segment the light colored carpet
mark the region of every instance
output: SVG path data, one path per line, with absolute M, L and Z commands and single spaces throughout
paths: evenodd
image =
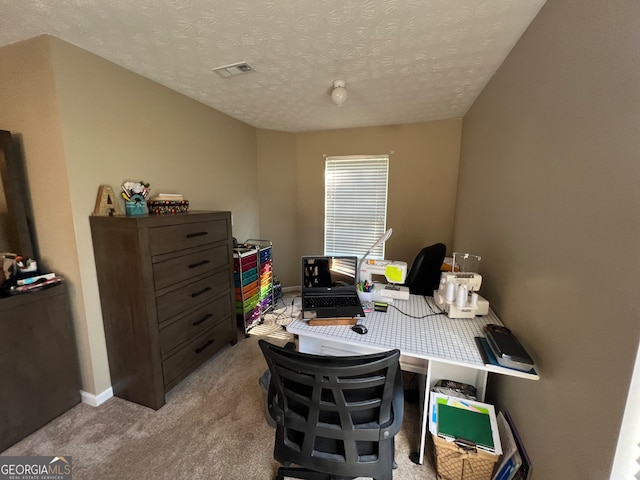
M 114 397 L 96 408 L 81 403 L 1 454 L 7 456 L 38 455 L 71 455 L 73 460 L 73 476 L 74 480 L 113 479 L 273 479 L 278 465 L 272 458 L 274 431 L 266 422 L 263 395 L 258 380 L 267 367 L 257 343 L 259 337 L 280 345 L 291 339 L 282 326 L 290 320 L 290 295 L 273 314 L 266 316 L 264 324 L 254 328 L 247 338 L 240 332 L 237 345 L 225 347 L 169 393 L 166 405 L 157 411 Z M 408 457 L 419 445 L 419 417 L 417 404 L 406 403 L 403 428 L 396 438 L 396 459 L 399 466 L 393 478 L 404 480 L 436 480 L 430 454 L 423 465 L 415 465 Z

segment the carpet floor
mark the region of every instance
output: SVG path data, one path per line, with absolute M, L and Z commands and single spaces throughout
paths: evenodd
M 292 339 L 282 326 L 290 321 L 293 297 L 285 297 L 274 312 L 266 316 L 263 324 L 253 328 L 247 336 L 240 332 L 236 346 L 226 346 L 167 394 L 165 405 L 157 411 L 114 397 L 98 407 L 79 404 L 42 428 L 3 452 L 2 456 L 51 455 L 72 456 L 74 480 L 183 479 L 274 479 L 277 463 L 273 458 L 274 430 L 267 424 L 262 390 L 258 380 L 267 367 L 257 342 L 260 337 L 281 345 Z M 394 478 L 402 480 L 436 480 L 431 454 L 427 454 L 423 465 L 415 465 L 408 456 L 419 448 L 419 414 L 417 404 L 406 401 L 403 429 L 396 437 L 396 460 L 399 468 L 394 471 Z M 405 388 L 412 383 L 410 375 Z

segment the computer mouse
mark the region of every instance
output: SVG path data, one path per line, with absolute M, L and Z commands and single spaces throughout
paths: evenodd
M 355 332 L 359 334 L 366 334 L 368 331 L 364 324 L 356 324 L 351 327 L 351 329 Z

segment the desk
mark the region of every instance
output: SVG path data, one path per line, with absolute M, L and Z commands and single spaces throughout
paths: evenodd
M 429 397 L 428 393 L 436 382 L 441 379 L 455 380 L 476 386 L 479 401 L 484 401 L 488 372 L 536 380 L 538 375 L 492 365 L 486 366 L 475 342 L 475 337 L 484 335 L 482 328 L 489 323 L 503 325 L 492 310 L 488 315 L 471 319 L 450 319 L 444 314 L 432 314 L 438 310 L 431 297 L 411 295 L 408 301 L 394 300 L 387 312 L 371 312 L 358 321 L 367 327 L 369 333 L 362 335 L 353 332 L 349 326 L 310 326 L 299 317 L 287 326 L 287 331 L 298 336 L 300 352 L 337 356 L 365 354 L 398 348 L 401 352 L 400 363 L 403 370 L 426 375 L 425 381 L 420 383 L 421 421 L 421 436 L 418 463 L 423 464 L 428 425 L 427 418 Z

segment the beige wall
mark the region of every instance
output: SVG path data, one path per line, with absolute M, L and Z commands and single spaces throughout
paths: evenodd
M 393 228 L 393 235 L 386 244 L 386 258 L 396 260 L 403 260 L 411 264 L 416 254 L 422 247 L 438 242 L 445 243 L 450 250 L 453 240 L 453 227 L 460 141 L 461 120 L 450 120 L 402 125 L 301 133 L 297 135 L 297 201 L 298 255 L 323 254 L 324 196 L 324 170 L 325 156 L 373 154 L 390 154 L 387 226 Z
M 257 146 L 255 129 L 54 37 L 38 38 L 0 50 L 3 100 L 2 127 L 21 135 L 24 139 L 39 242 L 43 256 L 55 270 L 69 279 L 84 389 L 90 393 L 101 393 L 111 385 L 110 381 L 88 219 L 93 210 L 99 184 L 109 184 L 117 191 L 122 181 L 143 179 L 151 183 L 152 192 L 182 192 L 189 201 L 192 209 L 231 210 L 234 218 L 234 235 L 240 238 L 254 238 L 259 235 L 259 213 L 257 183 Z M 7 88 L 7 79 L 19 97 Z M 4 105 L 10 105 L 9 113 L 4 110 Z
M 274 273 L 280 281 L 283 287 L 299 285 L 300 281 L 300 262 L 297 256 L 296 221 L 296 138 L 295 134 L 258 129 L 257 133 L 258 157 L 258 187 L 260 206 L 260 227 L 261 237 L 273 243 L 273 263 Z M 247 238 L 237 238 L 241 242 Z
M 22 142 L 36 230 L 42 263 L 46 263 L 50 269 L 67 278 L 71 297 L 76 298 L 79 274 L 79 268 L 71 209 L 71 202 L 67 178 L 60 122 L 48 41 L 43 37 L 0 48 L 0 128 L 11 131 Z M 83 320 L 83 305 L 74 301 L 75 331 L 79 347 L 84 388 L 92 392 L 95 384 L 88 344 L 88 333 L 86 324 Z
M 640 13 L 636 0 L 607 2 L 549 1 L 464 119 L 455 228 L 455 249 L 482 254 L 483 291 L 506 325 L 517 334 L 538 364 L 541 380 L 537 382 L 492 377 L 497 404 L 511 411 L 534 463 L 534 479 L 597 480 L 608 479 L 640 334 L 639 259 L 640 149 L 640 67 L 638 56 Z

